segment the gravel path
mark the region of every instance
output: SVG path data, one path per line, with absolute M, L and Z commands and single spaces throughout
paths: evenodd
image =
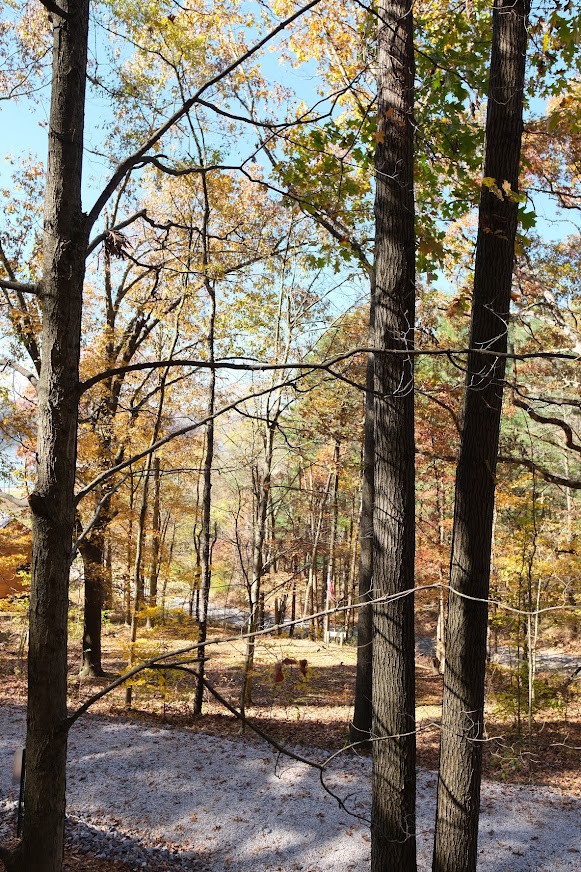
M 104 857 L 123 859 L 135 869 L 181 869 L 196 872 L 365 872 L 369 869 L 369 825 L 339 809 L 337 802 L 322 790 L 317 773 L 305 765 L 277 757 L 267 746 L 242 737 L 238 741 L 181 730 L 88 716 L 72 729 L 69 750 L 67 839 Z M 577 872 L 581 867 L 581 801 L 560 792 L 487 783 L 483 788 L 479 869 L 488 872 Z M 11 754 L 22 745 L 25 721 L 22 709 L 6 706 L 0 713 L 0 836 L 6 836 L 13 824 L 16 789 L 10 782 Z M 344 798 L 349 794 L 348 808 L 365 818 L 369 816 L 370 759 L 346 755 L 338 759 L 328 777 L 329 786 Z M 429 871 L 436 782 L 434 772 L 419 772 L 418 795 L 418 839 L 419 869 Z

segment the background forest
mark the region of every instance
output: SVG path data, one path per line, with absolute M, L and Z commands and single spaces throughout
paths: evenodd
M 488 471 L 496 493 L 491 532 L 487 683 L 491 710 L 518 749 L 496 766 L 511 777 L 531 777 L 534 744 L 547 719 L 568 735 L 569 706 L 576 706 L 581 647 L 579 491 L 581 487 L 580 292 L 581 137 L 579 23 L 573 3 L 550 0 L 521 5 L 528 38 L 520 177 L 483 174 L 492 31 L 490 4 L 414 2 L 410 63 L 398 44 L 415 93 L 409 117 L 398 106 L 396 73 L 382 91 L 382 25 L 395 34 L 410 4 L 315 0 L 301 8 L 290 2 L 130 2 L 45 2 L 8 0 L 0 14 L 0 109 L 5 119 L 5 162 L 0 171 L 0 436 L 0 594 L 9 650 L 3 672 L 22 691 L 31 567 L 40 580 L 31 602 L 44 605 L 43 578 L 63 594 L 47 617 L 55 632 L 31 629 L 30 648 L 47 656 L 31 686 L 47 685 L 69 623 L 69 677 L 83 702 L 126 668 L 139 670 L 106 703 L 179 717 L 219 708 L 204 682 L 213 682 L 241 712 L 305 704 L 298 687 L 305 676 L 316 693 L 317 654 L 337 644 L 350 671 L 341 692 L 321 674 L 320 693 L 344 709 L 325 721 L 335 742 L 347 740 L 358 653 L 358 681 L 364 680 L 371 598 L 415 589 L 411 629 L 430 690 L 420 704 L 437 706 L 444 669 L 456 476 L 462 432 L 468 349 L 475 348 L 472 307 L 477 240 L 485 233 L 479 208 L 488 197 L 518 214 L 508 320 L 495 313 L 497 329 L 480 347 L 506 362 L 497 468 Z M 411 581 L 391 591 L 371 576 L 366 541 L 389 560 L 403 546 L 395 535 L 381 543 L 365 506 L 374 446 L 383 457 L 383 428 L 369 425 L 370 409 L 386 395 L 412 415 L 412 546 Z M 389 227 L 410 227 L 415 303 L 378 349 L 381 317 L 370 327 L 370 286 L 380 304 L 382 188 L 394 181 L 412 197 L 396 202 Z M 166 656 L 177 644 L 197 646 L 194 676 L 139 671 L 142 661 Z M 66 84 L 84 40 L 87 84 Z M 360 713 L 351 729 L 352 741 L 373 734 L 369 714 Z M 70 58 L 53 55 L 53 35 L 71 31 Z M 33 852 L 19 869 L 61 869 L 59 852 L 49 866 Z M 380 387 L 382 350 L 401 355 Z M 241 633 L 239 641 L 219 655 L 204 644 Z M 383 168 L 395 140 L 403 146 L 392 176 Z M 66 670 L 62 704 L 46 718 L 66 718 Z M 371 691 L 358 683 L 359 702 L 370 706 Z M 389 868 L 372 847 L 373 872 Z M 411 150 L 409 185 L 405 180 L 405 147 Z M 39 837 L 39 845 L 53 845 L 54 830 Z M 78 321 L 80 350 L 71 332 Z M 400 869 L 416 864 L 402 855 Z

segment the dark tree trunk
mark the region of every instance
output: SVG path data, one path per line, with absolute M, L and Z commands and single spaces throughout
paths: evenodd
M 413 18 L 410 0 L 383 0 L 379 3 L 378 66 L 378 113 L 376 163 L 376 252 L 374 297 L 375 349 L 413 349 L 415 312 L 415 250 L 413 168 L 414 148 L 414 73 Z M 374 605 L 373 670 L 373 736 L 390 737 L 373 743 L 372 831 L 371 872 L 413 872 L 416 868 L 415 808 L 415 738 L 414 603 L 413 592 L 399 598 Z M 412 356 L 377 353 L 374 362 L 375 406 L 374 539 L 373 570 L 375 599 L 413 590 L 415 537 L 414 369 Z
M 443 704 L 441 752 L 433 870 L 437 872 L 473 872 L 476 868 L 482 751 L 484 691 L 489 584 L 496 467 L 500 426 L 505 360 L 472 352 L 468 359 L 459 459 L 457 469 Z M 494 0 L 484 177 L 493 180 L 496 188 L 482 187 L 474 280 L 470 348 L 506 352 L 518 203 L 512 193 L 517 191 L 520 158 L 528 3 L 524 0 Z
M 65 803 L 68 586 L 74 522 L 74 492 L 82 299 L 88 229 L 81 205 L 81 183 L 89 0 L 59 0 L 67 19 L 53 15 L 53 66 L 43 238 L 41 373 L 38 390 L 37 484 L 30 498 L 33 521 L 33 546 L 28 667 L 27 754 L 23 837 L 15 853 L 5 861 L 10 872 L 58 872 L 62 869 Z
M 367 363 L 365 406 L 362 489 L 361 498 L 360 531 L 359 590 L 357 617 L 357 662 L 354 709 L 353 719 L 350 730 L 351 742 L 367 741 L 370 737 L 372 724 L 372 658 L 373 608 L 371 604 L 373 579 L 373 512 L 374 490 L 374 373 L 373 358 L 370 354 Z M 370 317 L 370 334 L 373 338 L 373 314 L 371 310 Z
M 102 531 L 99 531 L 80 543 L 79 550 L 83 561 L 84 577 L 84 613 L 81 674 L 87 676 L 102 676 L 104 673 L 102 668 L 101 649 L 102 610 L 104 606 L 105 592 L 104 540 Z

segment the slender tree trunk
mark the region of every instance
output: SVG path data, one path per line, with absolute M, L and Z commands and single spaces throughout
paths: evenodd
M 137 531 L 135 557 L 133 567 L 133 606 L 131 615 L 130 648 L 128 667 L 133 666 L 139 618 L 139 614 L 144 604 L 144 581 L 142 571 L 143 555 L 145 546 L 146 530 L 146 521 L 148 509 L 149 482 L 151 473 L 152 455 L 150 454 L 147 458 L 143 484 L 142 496 Z M 125 703 L 128 708 L 132 706 L 133 689 L 131 684 L 127 682 L 125 692 Z M 158 423 L 154 427 L 154 435 L 150 441 L 150 445 L 156 441 Z
M 442 733 L 433 872 L 473 872 L 476 868 L 482 754 L 484 691 L 489 584 L 495 480 L 505 364 L 505 358 L 486 357 L 473 350 L 468 357 L 459 459 L 457 468 L 443 704 Z M 517 191 L 519 173 L 528 10 L 528 0 L 494 0 L 484 171 L 485 179 L 492 180 L 496 188 L 482 187 L 474 280 L 470 348 L 506 352 L 518 203 L 511 193 Z
M 264 472 L 258 500 L 256 524 L 254 530 L 252 568 L 252 576 L 249 588 L 249 601 L 250 611 L 247 628 L 247 632 L 251 634 L 255 632 L 257 628 L 261 583 L 263 572 L 263 552 L 265 539 L 267 514 L 269 504 L 272 461 L 274 445 L 274 423 L 268 423 L 266 435 L 266 447 Z M 252 676 L 254 665 L 255 643 L 254 637 L 250 637 L 247 641 L 244 668 L 244 674 L 241 698 L 242 707 L 252 704 Z
M 371 602 L 373 595 L 373 522 L 374 480 L 374 375 L 373 356 L 369 355 L 367 360 L 365 411 L 360 528 L 359 590 L 357 617 L 357 663 L 353 720 L 350 729 L 350 737 L 352 742 L 366 741 L 370 738 L 372 725 L 372 664 L 373 608 Z M 372 310 L 370 316 L 371 332 L 372 337 L 374 320 Z
M 323 636 L 325 644 L 329 644 L 329 611 L 331 607 L 331 603 L 335 596 L 334 590 L 336 581 L 335 564 L 335 551 L 338 515 L 339 460 L 340 452 L 340 444 L 337 440 L 335 443 L 333 459 L 332 492 L 329 543 L 329 550 L 326 579 L 325 614 L 323 621 Z
M 134 521 L 133 517 L 135 497 L 134 476 L 132 468 L 130 474 L 129 504 L 128 533 L 126 548 L 126 565 L 124 585 L 124 600 L 125 624 L 129 626 L 131 622 L 131 571 L 133 564 L 133 531 Z
M 61 872 L 63 857 L 67 731 L 67 631 L 69 571 L 74 523 L 74 491 L 78 405 L 77 395 L 83 285 L 88 229 L 81 205 L 81 184 L 88 27 L 88 0 L 60 0 L 67 19 L 54 14 L 52 84 L 43 237 L 41 371 L 38 392 L 37 483 L 30 497 L 33 522 L 33 542 L 28 669 L 28 697 L 26 749 L 25 814 L 22 840 L 13 854 L 1 856 L 10 872 Z
M 198 649 L 200 659 L 194 704 L 194 715 L 201 715 L 202 711 L 204 686 L 203 682 L 205 668 L 204 663 L 205 649 L 203 645 L 207 637 L 207 619 L 211 581 L 211 502 L 212 474 L 214 451 L 214 419 L 216 383 L 216 371 L 212 366 L 210 373 L 208 400 L 208 423 L 206 427 L 206 449 L 204 461 L 202 504 L 201 559 L 201 596 L 196 605 L 196 616 L 199 622 L 199 632 L 198 641 L 203 646 Z M 209 362 L 214 363 L 215 353 L 216 289 L 209 277 L 207 271 L 210 261 L 209 232 L 210 204 L 206 172 L 201 177 L 204 200 L 204 212 L 202 230 L 202 261 L 205 272 L 204 284 L 210 304 L 210 313 L 207 340 L 207 350 Z M 200 162 L 203 154 L 200 150 Z
M 150 571 L 148 585 L 148 605 L 149 609 L 155 609 L 157 602 L 157 594 L 159 567 L 159 558 L 161 543 L 160 500 L 160 457 L 156 456 L 153 462 L 154 493 L 152 515 L 152 538 Z M 149 613 L 146 622 L 147 628 L 151 628 L 154 623 L 154 619 Z
M 104 548 L 103 581 L 103 607 L 105 610 L 112 609 L 114 601 L 113 578 L 113 538 L 112 533 L 108 525 L 111 519 L 107 519 L 107 526 L 104 533 Z
M 206 450 L 204 464 L 204 479 L 202 501 L 202 525 L 200 554 L 201 558 L 201 598 L 196 605 L 196 616 L 199 621 L 199 642 L 204 643 L 207 636 L 207 619 L 211 581 L 211 498 L 212 472 L 214 448 L 214 422 L 211 418 L 206 429 Z M 202 714 L 204 662 L 200 662 L 194 705 L 194 714 L 198 715 Z M 211 370 L 208 407 L 208 414 L 213 415 L 215 400 L 215 370 Z M 215 300 L 212 296 L 211 353 L 213 358 L 215 307 Z M 202 646 L 199 650 L 199 656 L 203 658 L 205 650 Z
M 134 602 L 131 622 L 129 667 L 133 666 L 139 618 L 139 612 L 144 603 L 144 582 L 142 567 L 146 535 L 146 523 L 149 501 L 149 487 L 154 459 L 153 453 L 149 453 L 146 460 L 143 483 L 142 497 L 137 534 L 133 575 L 133 582 Z M 168 366 L 161 375 L 159 382 L 159 397 L 149 447 L 151 448 L 158 440 L 162 422 L 162 418 L 165 400 L 167 379 L 170 371 Z M 168 358 L 173 358 L 179 335 L 179 321 L 185 297 L 183 296 L 177 311 L 172 340 Z M 132 684 L 126 684 L 125 704 L 129 707 L 132 703 Z
M 413 350 L 415 314 L 415 247 L 413 169 L 414 147 L 414 71 L 413 18 L 410 0 L 379 0 L 380 17 L 378 55 L 378 113 L 376 161 L 376 253 L 374 298 L 375 348 Z M 415 798 L 415 691 L 414 596 L 409 593 L 397 599 L 374 605 L 373 672 L 373 735 L 388 738 L 373 743 L 372 831 L 371 872 L 416 872 Z M 415 512 L 414 381 L 413 357 L 378 353 L 374 361 L 375 407 L 374 547 L 373 566 L 375 598 L 414 590 Z

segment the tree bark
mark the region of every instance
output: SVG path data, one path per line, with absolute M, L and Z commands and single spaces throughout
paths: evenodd
M 41 371 L 38 392 L 37 484 L 30 496 L 33 524 L 33 542 L 28 669 L 28 699 L 26 749 L 25 814 L 22 841 L 5 863 L 10 872 L 61 872 L 63 855 L 65 803 L 68 590 L 74 519 L 74 492 L 82 299 L 88 226 L 81 204 L 81 188 L 89 0 L 60 0 L 67 17 L 54 16 L 51 101 L 43 235 Z
M 325 644 L 329 644 L 329 627 L 331 602 L 335 597 L 334 588 L 336 587 L 335 554 L 338 514 L 339 467 L 340 447 L 340 442 L 336 439 L 333 457 L 331 510 L 329 522 L 330 526 L 329 537 L 329 551 L 326 578 L 325 611 L 323 622 L 323 636 Z
M 485 180 L 494 180 L 494 187 L 482 186 L 474 281 L 470 345 L 466 378 L 459 459 L 457 465 L 443 708 L 437 815 L 433 864 L 434 872 L 473 872 L 476 868 L 482 751 L 487 622 L 495 480 L 505 365 L 505 359 L 479 356 L 477 348 L 506 352 L 517 215 L 516 193 L 519 172 L 528 9 L 528 0 L 494 0 L 484 171 Z
M 84 579 L 84 603 L 83 626 L 82 657 L 81 674 L 85 676 L 100 676 L 104 674 L 102 667 L 101 634 L 102 626 L 102 610 L 104 606 L 105 594 L 104 560 L 105 556 L 103 531 L 99 530 L 80 542 L 79 549 L 83 561 Z
M 367 362 L 362 485 L 360 523 L 359 598 L 359 607 L 357 611 L 357 663 L 353 720 L 350 727 L 350 738 L 352 742 L 368 741 L 371 735 L 372 721 L 372 654 L 373 620 L 372 593 L 373 579 L 373 513 L 374 491 L 374 375 L 373 356 L 369 355 Z M 373 313 L 370 312 L 371 335 L 373 333 Z
M 214 448 L 214 419 L 216 384 L 216 370 L 212 367 L 210 374 L 208 401 L 208 423 L 206 427 L 206 450 L 204 460 L 204 470 L 202 504 L 201 559 L 201 602 L 197 601 L 196 616 L 199 621 L 199 633 L 198 642 L 203 644 L 197 651 L 200 659 L 194 706 L 194 715 L 201 715 L 203 702 L 205 641 L 207 637 L 207 619 L 211 581 L 211 497 Z M 206 172 L 201 177 L 204 200 L 204 208 L 202 230 L 202 262 L 205 270 L 204 285 L 210 304 L 210 312 L 207 341 L 209 363 L 213 363 L 215 355 L 216 289 L 207 272 L 211 254 L 210 248 L 209 225 L 211 211 Z M 202 153 L 199 149 L 200 161 L 202 161 Z
M 154 493 L 152 516 L 152 538 L 150 568 L 148 587 L 148 605 L 149 609 L 155 609 L 157 604 L 158 581 L 159 571 L 159 557 L 161 546 L 160 492 L 160 457 L 156 456 L 153 463 Z M 155 621 L 151 613 L 149 613 L 146 622 L 146 627 L 149 629 L 153 627 Z
M 202 503 L 201 560 L 201 608 L 196 607 L 196 616 L 199 621 L 199 642 L 204 643 L 207 636 L 207 619 L 211 581 L 211 495 L 214 446 L 214 420 L 210 418 L 206 430 L 206 449 L 204 461 L 204 473 Z M 202 711 L 204 684 L 204 663 L 202 659 L 198 667 L 198 676 L 194 706 L 194 714 L 200 715 Z M 212 287 L 211 294 L 211 312 L 208 345 L 211 361 L 214 356 L 214 327 L 216 310 L 215 303 L 215 292 Z M 210 373 L 210 380 L 208 404 L 208 415 L 214 415 L 216 376 L 213 368 Z M 199 652 L 199 657 L 204 658 L 205 647 L 200 647 Z
M 376 252 L 374 297 L 375 349 L 413 349 L 415 313 L 415 246 L 413 168 L 414 150 L 414 75 L 413 18 L 410 0 L 383 0 L 379 3 L 378 64 L 378 113 L 376 163 Z M 373 743 L 372 829 L 371 872 L 416 872 L 415 799 L 415 701 L 414 600 L 412 592 L 397 599 L 374 605 L 373 670 L 373 736 L 384 739 Z M 375 407 L 374 538 L 373 570 L 375 599 L 413 590 L 415 538 L 415 475 L 413 357 L 377 353 L 374 362 Z
M 274 440 L 275 421 L 267 423 L 265 435 L 265 456 L 264 471 L 260 487 L 256 518 L 253 536 L 252 565 L 252 574 L 249 586 L 249 605 L 250 611 L 247 626 L 247 631 L 250 635 L 256 632 L 258 626 L 257 622 L 264 563 L 263 558 L 263 553 L 266 531 L 267 512 L 269 503 Z M 252 677 L 254 666 L 255 638 L 251 635 L 247 640 L 244 667 L 244 672 L 241 696 L 241 710 L 252 703 Z

